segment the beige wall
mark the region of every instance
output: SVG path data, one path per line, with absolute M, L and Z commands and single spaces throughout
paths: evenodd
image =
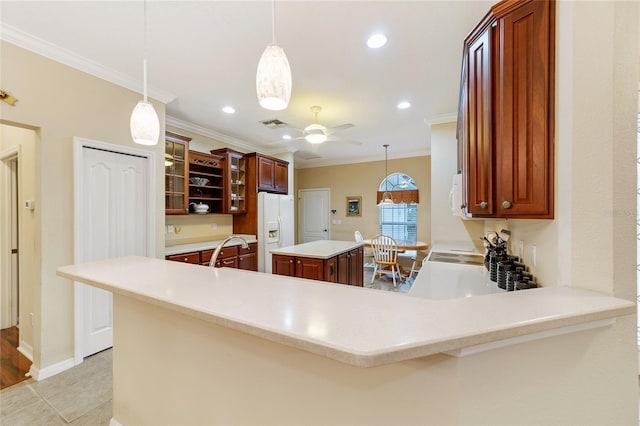
M 155 152 L 158 188 L 156 208 L 157 236 L 156 256 L 162 256 L 164 251 L 163 225 L 164 221 L 163 172 L 164 144 L 144 149 L 132 142 L 129 129 L 130 114 L 141 95 L 2 41 L 0 62 L 3 88 L 20 100 L 13 106 L 0 101 L 0 115 L 5 123 L 10 122 L 37 129 L 33 169 L 24 172 L 31 175 L 35 182 L 34 240 L 33 289 L 30 312 L 22 312 L 23 317 L 33 312 L 33 326 L 28 322 L 24 323 L 23 337 L 33 336 L 29 344 L 33 346 L 34 368 L 39 370 L 73 358 L 74 340 L 74 295 L 72 282 L 55 275 L 56 267 L 73 263 L 74 257 L 73 236 L 74 232 L 73 213 L 73 137 L 76 136 Z M 160 127 L 164 128 L 164 105 L 154 101 L 160 120 Z
M 385 161 L 380 161 L 333 166 L 300 169 L 296 169 L 296 192 L 301 189 L 326 188 L 331 189 L 331 204 L 330 209 L 336 209 L 336 214 L 331 216 L 331 220 L 338 220 L 343 223 L 331 225 L 331 239 L 349 241 L 353 240 L 355 230 L 359 230 L 365 238 L 372 238 L 379 233 L 379 221 L 376 194 L 380 184 L 385 176 Z M 431 186 L 430 182 L 431 170 L 431 158 L 426 156 L 388 160 L 388 173 L 402 172 L 407 174 L 414 179 L 419 190 L 420 201 L 418 207 L 418 240 L 427 242 L 431 241 L 431 229 L 429 214 L 431 206 Z M 347 196 L 362 196 L 362 217 L 346 217 L 346 200 Z
M 22 352 L 32 357 L 33 351 L 32 343 L 34 339 L 33 330 L 29 325 L 28 312 L 34 312 L 34 288 L 37 281 L 36 272 L 39 259 L 36 250 L 36 212 L 23 208 L 25 200 L 35 200 L 35 182 L 34 178 L 36 134 L 34 130 L 1 124 L 0 129 L 0 155 L 18 149 L 18 215 L 19 257 L 18 274 L 20 278 L 19 296 L 15 295 L 9 296 L 7 291 L 2 291 L 3 299 L 0 303 L 2 307 L 2 328 L 11 326 L 9 315 L 11 311 L 7 308 L 11 302 L 11 298 L 19 297 L 19 311 L 21 315 L 20 339 L 19 346 Z M 5 258 L 3 255 L 0 259 L 0 274 L 3 290 L 9 289 L 9 266 L 4 263 Z M 0 224 L 10 220 L 8 213 L 9 206 L 3 204 L 0 210 Z M 11 247 L 2 246 L 2 254 L 8 253 Z M 6 242 L 9 236 L 2 233 L 2 243 Z M 5 181 L 0 181 L 0 194 L 5 185 Z M 4 179 L 5 173 L 0 173 L 0 179 Z

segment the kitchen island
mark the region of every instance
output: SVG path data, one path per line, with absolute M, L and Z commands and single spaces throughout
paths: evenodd
M 324 240 L 319 240 L 272 250 L 272 268 L 273 274 L 331 282 L 363 287 L 363 265 L 364 259 L 363 242 Z
M 381 291 L 226 268 L 204 268 L 194 265 L 141 257 L 126 257 L 58 268 L 61 276 L 113 292 L 114 311 L 113 402 L 113 424 L 474 424 L 626 424 L 637 415 L 637 378 L 619 366 L 632 362 L 635 354 L 635 306 L 631 302 L 576 288 L 554 287 L 447 300 L 423 299 Z M 529 340 L 516 340 L 528 336 L 538 336 Z M 486 345 L 507 341 L 492 348 Z

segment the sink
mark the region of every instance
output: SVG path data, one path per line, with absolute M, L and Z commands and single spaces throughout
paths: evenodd
M 470 265 L 480 266 L 484 265 L 484 256 L 478 254 L 468 253 L 439 252 L 438 252 L 431 251 L 427 260 L 431 262 L 439 262 Z

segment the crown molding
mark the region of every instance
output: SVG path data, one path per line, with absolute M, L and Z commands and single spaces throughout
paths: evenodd
M 166 125 L 170 125 L 177 128 L 195 133 L 204 136 L 209 137 L 219 142 L 232 144 L 232 145 L 252 151 L 262 151 L 257 146 L 242 140 L 196 124 L 168 115 L 167 114 L 165 119 Z
M 7 42 L 45 57 L 112 83 L 142 94 L 142 81 L 120 72 L 106 67 L 98 63 L 83 57 L 75 53 L 50 42 L 34 36 L 18 29 L 10 25 L 0 22 L 0 39 Z M 149 85 L 148 90 L 148 96 L 166 104 L 172 101 L 176 96 L 170 93 Z
M 446 113 L 444 114 L 440 114 L 428 117 L 424 119 L 425 123 L 430 126 L 437 124 L 441 124 L 453 122 L 457 122 L 457 113 Z
M 313 159 L 309 160 L 300 159 L 296 159 L 295 168 L 299 169 L 334 166 L 379 161 L 384 161 L 385 159 L 384 155 L 377 155 L 375 156 L 371 156 L 355 159 L 333 160 L 324 160 L 320 159 L 319 161 Z M 426 149 L 424 150 L 419 150 L 401 154 L 388 156 L 388 160 L 392 160 L 424 156 L 429 156 L 431 151 Z

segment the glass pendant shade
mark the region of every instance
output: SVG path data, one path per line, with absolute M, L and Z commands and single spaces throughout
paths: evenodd
M 259 103 L 263 108 L 271 110 L 282 110 L 287 108 L 291 94 L 292 80 L 290 66 L 284 50 L 278 46 L 271 44 L 266 47 L 261 57 L 258 64 L 256 80 L 256 87 Z
M 158 143 L 159 135 L 159 120 L 156 112 L 152 104 L 144 100 L 140 100 L 136 105 L 131 115 L 130 126 L 131 135 L 134 142 L 143 145 L 155 145 Z

